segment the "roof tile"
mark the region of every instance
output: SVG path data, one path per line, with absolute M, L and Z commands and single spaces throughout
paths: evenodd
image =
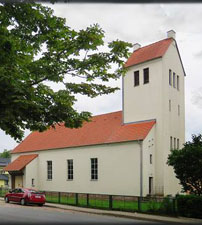
M 163 40 L 162 40 L 149 45 L 145 46 L 134 51 L 127 61 L 125 65 L 125 67 L 129 67 L 147 61 L 158 58 L 163 56 L 172 42 L 173 40 L 172 38 L 168 38 Z
M 19 157 L 9 164 L 3 169 L 6 171 L 19 171 L 21 170 L 34 159 L 39 156 L 37 155 L 39 154 L 32 154 L 30 155 L 23 155 L 19 156 Z
M 122 124 L 122 111 L 115 112 L 92 117 L 91 122 L 85 122 L 81 128 L 73 129 L 67 128 L 63 125 L 57 125 L 55 129 L 53 128 L 48 129 L 47 131 L 41 132 L 36 131 L 32 133 L 11 152 L 14 153 L 18 153 L 38 151 L 52 149 L 74 147 L 92 145 L 120 142 L 138 140 L 143 140 L 151 129 L 155 123 L 155 120 L 136 123 L 130 124 Z

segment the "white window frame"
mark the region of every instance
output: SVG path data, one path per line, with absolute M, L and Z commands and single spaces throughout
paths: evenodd
M 73 180 L 74 178 L 73 163 L 73 159 L 68 159 L 67 162 L 67 180 Z
M 172 86 L 172 71 L 173 70 L 169 69 L 169 85 Z
M 53 165 L 52 160 L 48 160 L 47 163 L 47 180 L 52 180 L 53 178 L 53 171 L 52 168 L 53 170 Z
M 91 180 L 93 181 L 94 180 L 98 180 L 98 158 L 91 158 Z
M 177 75 L 177 76 L 177 89 L 179 92 L 180 87 L 179 84 L 180 86 L 179 75 Z
M 141 85 L 140 84 L 140 75 L 139 70 L 135 71 L 134 72 L 134 87 Z M 138 83 L 136 83 L 136 77 L 138 77 Z
M 149 78 L 150 77 L 149 74 L 150 74 L 149 71 L 149 67 L 145 68 L 143 70 L 143 84 L 148 84 L 150 79 Z M 148 75 L 147 73 L 148 76 L 148 80 L 145 79 L 145 77 L 146 73 L 144 72 L 148 71 Z
M 174 149 L 173 148 L 173 138 L 174 137 L 170 136 L 170 150 Z
M 177 73 L 173 72 L 173 87 L 176 88 L 176 74 Z

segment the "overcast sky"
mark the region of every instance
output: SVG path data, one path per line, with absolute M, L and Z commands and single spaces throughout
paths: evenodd
M 134 43 L 139 43 L 143 46 L 162 39 L 166 38 L 166 31 L 173 29 L 176 33 L 176 39 L 186 73 L 185 82 L 185 103 L 186 135 L 186 141 L 191 140 L 191 134 L 196 134 L 201 133 L 202 123 L 202 35 L 202 4 L 116 4 L 64 4 L 58 3 L 53 5 L 49 4 L 50 7 L 54 9 L 56 16 L 65 17 L 67 21 L 67 25 L 76 30 L 83 29 L 92 24 L 97 23 L 105 30 L 106 41 L 118 39 Z M 90 99 L 79 96 L 78 101 L 75 106 L 80 111 L 87 110 L 91 112 L 95 115 L 105 113 L 121 110 L 121 91 L 118 91 L 114 94 L 99 97 L 95 99 Z M 17 144 L 13 139 L 0 130 L 0 153 L 4 149 L 13 149 Z M 121 81 L 117 81 L 115 84 L 121 87 Z M 25 136 L 29 134 L 28 130 Z

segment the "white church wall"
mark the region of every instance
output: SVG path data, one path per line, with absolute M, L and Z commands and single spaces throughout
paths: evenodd
M 124 78 L 124 102 L 123 106 L 124 114 L 124 123 L 130 122 L 154 119 L 156 119 L 157 123 L 156 128 L 156 144 L 155 152 L 156 150 L 155 159 L 155 178 L 154 183 L 155 189 L 155 193 L 161 195 L 163 194 L 163 188 L 164 184 L 163 175 L 164 177 L 163 170 L 164 167 L 163 162 L 163 150 L 162 152 L 163 145 L 163 141 L 160 137 L 163 132 L 163 127 L 161 121 L 163 120 L 162 115 L 163 110 L 162 105 L 163 100 L 162 95 L 163 88 L 162 85 L 162 58 L 157 59 L 153 60 L 133 66 L 129 70 Z M 143 84 L 143 68 L 149 68 L 149 83 Z M 139 70 L 140 81 L 140 85 L 134 87 L 134 71 Z
M 162 87 L 161 83 L 162 79 L 162 63 L 161 59 L 156 59 L 151 61 L 150 61 L 133 66 L 130 67 L 126 75 L 123 80 L 123 105 L 124 119 L 124 123 L 135 122 L 145 120 L 149 120 L 154 119 L 158 116 L 161 116 L 162 109 L 161 104 L 162 106 L 162 96 L 161 98 Z M 149 68 L 149 83 L 143 85 L 143 69 Z M 140 82 L 139 86 L 134 86 L 134 72 L 139 70 L 139 82 Z
M 166 165 L 167 159 L 170 149 L 170 136 L 176 139 L 176 144 L 179 137 L 181 147 L 184 142 L 185 137 L 184 116 L 184 75 L 181 63 L 178 56 L 177 50 L 173 41 L 163 58 L 160 58 L 146 62 L 130 67 L 126 75 L 123 80 L 124 92 L 123 96 L 124 98 L 123 102 L 124 118 L 124 123 L 135 122 L 145 120 L 156 119 L 156 126 L 155 133 L 156 137 L 155 142 L 155 155 L 153 158 L 155 162 L 154 169 L 155 177 L 154 182 L 155 190 L 155 194 L 159 195 L 176 194 L 180 189 L 172 168 Z M 177 90 L 177 77 L 176 80 L 176 88 L 170 87 L 169 82 L 169 68 L 178 75 L 180 80 L 180 91 Z M 149 83 L 143 84 L 143 68 L 149 68 Z M 140 82 L 139 86 L 134 86 L 134 72 L 139 69 Z M 169 112 L 169 100 L 171 100 L 171 112 Z M 180 115 L 178 115 L 178 104 L 180 108 Z
M 164 195 L 170 194 L 174 195 L 178 192 L 180 192 L 181 188 L 179 184 L 179 180 L 176 178 L 172 167 L 170 167 L 166 164 L 168 156 L 170 152 L 170 138 L 172 135 L 172 144 L 174 148 L 174 137 L 176 141 L 176 149 L 177 147 L 177 139 L 179 139 L 179 148 L 183 147 L 183 144 L 185 140 L 185 117 L 184 94 L 184 73 L 176 47 L 175 42 L 173 42 L 168 49 L 166 53 L 163 58 L 163 96 L 165 100 L 163 103 L 163 107 L 164 127 L 164 132 L 162 136 L 164 140 L 164 182 L 165 188 Z M 169 72 L 170 68 L 172 72 L 172 87 L 169 83 Z M 176 88 L 173 87 L 173 71 L 175 74 L 175 82 Z M 177 88 L 177 76 L 179 76 L 179 91 Z M 171 102 L 171 108 L 169 111 L 169 99 Z M 180 112 L 178 112 L 178 104 L 180 107 Z
M 154 194 L 155 190 L 155 172 L 154 168 L 155 162 L 155 126 L 157 125 L 154 125 L 143 142 L 143 196 L 145 196 L 149 194 L 149 177 L 153 177 L 152 192 L 151 194 Z M 151 154 L 151 158 L 150 160 L 150 156 Z
M 35 188 L 42 190 L 53 191 L 87 193 L 107 194 L 128 195 L 140 196 L 140 145 L 136 142 L 128 142 L 124 143 L 108 144 L 101 145 L 61 149 L 33 152 L 29 154 L 39 154 L 38 158 L 32 161 L 26 168 L 26 186 L 30 187 L 32 178 L 36 179 L 36 184 Z M 91 180 L 91 158 L 98 158 L 98 180 Z M 67 159 L 73 159 L 74 175 L 74 180 L 67 180 Z M 53 180 L 47 180 L 47 161 L 52 160 L 53 172 Z M 38 168 L 38 174 L 37 176 L 36 168 Z M 20 155 L 15 153 L 15 157 Z
M 39 181 L 40 183 L 39 179 L 38 166 L 38 157 L 37 157 L 28 164 L 25 169 L 26 172 L 24 176 L 25 178 L 26 183 L 24 184 L 26 184 L 26 188 L 32 188 L 39 187 Z M 33 182 L 33 186 L 32 183 L 32 181 Z M 32 180 L 33 178 L 33 181 Z
M 163 93 L 162 78 L 163 69 L 162 66 L 162 58 L 157 59 L 153 60 L 133 66 L 129 70 L 124 78 L 124 102 L 123 106 L 124 114 L 124 121 L 125 123 L 137 121 L 156 119 L 156 130 L 155 151 L 156 153 L 154 157 L 155 159 L 155 163 L 154 167 L 155 173 L 155 178 L 154 183 L 155 189 L 155 193 L 159 195 L 163 194 L 164 179 L 163 168 L 164 168 L 163 159 L 164 155 L 162 150 L 163 148 L 163 141 L 160 135 L 164 132 L 162 123 L 163 119 L 163 110 L 162 106 L 163 102 L 162 91 Z M 143 84 L 143 68 L 149 68 L 149 83 Z M 140 70 L 140 85 L 134 87 L 134 71 Z

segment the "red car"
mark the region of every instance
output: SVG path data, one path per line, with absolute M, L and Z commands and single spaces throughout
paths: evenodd
M 33 189 L 21 188 L 15 188 L 17 189 L 10 190 L 9 193 L 6 194 L 4 198 L 6 203 L 9 203 L 10 201 L 19 202 L 22 204 L 20 205 L 25 205 L 30 203 L 31 204 L 38 204 L 39 206 L 43 206 L 45 203 L 46 199 L 44 194 Z

